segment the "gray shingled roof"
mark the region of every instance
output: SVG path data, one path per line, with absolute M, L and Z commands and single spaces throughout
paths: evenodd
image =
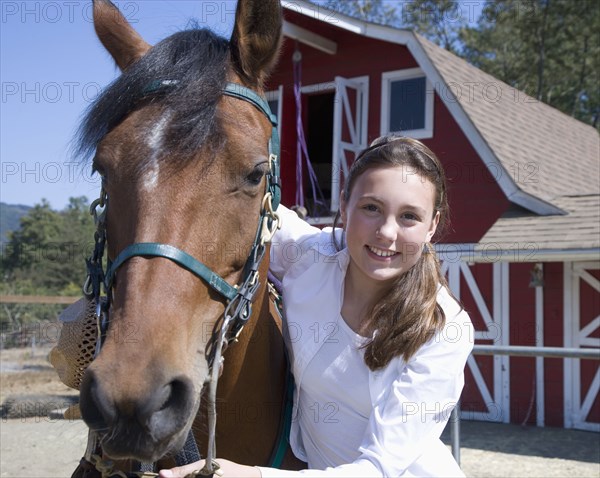
M 532 195 L 556 205 L 554 199 L 561 196 L 600 193 L 600 139 L 597 131 L 592 127 L 530 97 L 477 68 L 451 53 L 416 34 L 427 55 L 447 85 L 442 94 L 450 95 L 451 90 L 457 93 L 456 99 L 476 128 L 518 187 Z
M 539 216 L 533 214 L 507 215 L 496 222 L 475 247 L 476 261 L 499 257 L 495 251 L 504 251 L 506 260 L 514 261 L 561 260 L 573 255 L 600 260 L 600 137 L 595 129 L 513 88 L 420 36 L 416 35 L 425 52 L 449 89 L 437 93 L 446 94 L 453 90 L 457 101 L 518 188 L 565 211 L 567 215 Z M 549 251 L 562 251 L 557 256 Z
M 569 253 L 586 254 L 587 258 L 600 259 L 600 194 L 580 196 L 563 196 L 554 200 L 557 206 L 566 211 L 568 215 L 546 216 L 539 216 L 532 214 L 507 215 L 499 219 L 488 231 L 475 247 L 479 260 L 483 260 L 499 256 L 496 251 L 514 251 L 508 254 L 508 259 L 517 259 L 533 262 L 539 260 L 550 251 L 560 250 Z M 557 256 L 557 261 L 562 258 Z

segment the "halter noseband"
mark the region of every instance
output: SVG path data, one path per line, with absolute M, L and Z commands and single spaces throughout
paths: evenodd
M 87 263 L 88 275 L 84 289 L 85 294 L 96 299 L 99 335 L 97 353 L 108 326 L 107 318 L 110 305 L 111 292 L 117 270 L 128 260 L 135 256 L 167 258 L 189 271 L 208 285 L 226 299 L 226 306 L 221 327 L 214 343 L 212 351 L 208 401 L 209 413 L 209 442 L 205 468 L 202 471 L 209 475 L 219 468 L 215 461 L 216 387 L 224 342 L 235 341 L 251 315 L 252 304 L 260 285 L 258 269 L 266 251 L 266 245 L 272 238 L 279 225 L 280 220 L 276 210 L 280 202 L 281 191 L 279 157 L 280 145 L 277 127 L 277 118 L 273 115 L 267 102 L 252 90 L 239 84 L 227 83 L 223 90 L 223 95 L 249 102 L 268 118 L 272 126 L 271 136 L 268 143 L 269 165 L 265 194 L 263 198 L 259 222 L 255 238 L 248 258 L 244 267 L 242 279 L 238 285 L 232 286 L 207 266 L 179 248 L 168 244 L 154 243 L 134 243 L 124 248 L 113 261 L 108 260 L 106 275 L 103 270 L 102 261 L 106 239 L 105 219 L 108 199 L 103 190 L 100 198 L 93 202 L 90 208 L 96 220 L 95 249 Z M 170 80 L 154 81 L 144 90 L 145 94 L 174 87 L 178 82 Z M 107 296 L 107 300 L 101 300 L 100 291 L 102 284 Z

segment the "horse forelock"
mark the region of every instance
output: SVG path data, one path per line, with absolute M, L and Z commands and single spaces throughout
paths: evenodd
M 229 42 L 206 29 L 192 29 L 176 33 L 157 44 L 143 57 L 126 70 L 91 104 L 77 133 L 75 151 L 83 162 L 89 160 L 104 137 L 130 114 L 143 106 L 151 104 L 160 105 L 160 112 L 169 118 L 161 140 L 162 149 L 169 152 L 169 157 L 177 157 L 179 161 L 190 160 L 203 146 L 218 147 L 222 142 L 222 133 L 215 113 L 226 79 L 229 63 Z M 148 129 L 140 133 L 149 137 L 139 138 L 146 142 L 151 141 L 153 132 L 152 124 L 161 118 L 148 118 Z M 145 158 L 136 168 L 142 171 L 152 166 L 150 158 Z M 168 81 L 168 86 L 157 88 L 151 87 L 162 81 Z

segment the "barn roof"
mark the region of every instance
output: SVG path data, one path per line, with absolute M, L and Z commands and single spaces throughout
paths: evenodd
M 431 62 L 444 80 L 448 90 L 458 93 L 454 96 L 482 137 L 520 188 L 532 195 L 550 202 L 560 196 L 578 194 L 594 194 L 600 192 L 600 145 L 598 133 L 593 127 L 577 120 L 544 103 L 533 98 L 486 73 L 453 54 L 420 36 L 416 35 Z
M 441 99 L 509 200 L 518 206 L 519 213 L 500 218 L 482 239 L 480 245 L 489 242 L 506 245 L 517 239 L 521 243 L 524 234 L 535 238 L 542 248 L 551 247 L 565 251 L 592 247 L 598 249 L 599 229 L 590 226 L 590 221 L 599 222 L 600 166 L 600 138 L 595 128 L 579 121 L 531 97 L 486 73 L 412 31 L 393 28 L 362 21 L 324 8 L 303 0 L 281 3 L 289 10 L 355 33 L 367 37 L 404 45 L 408 48 Z
M 475 247 L 475 262 L 498 259 L 501 251 L 511 260 L 534 262 L 561 260 L 567 255 L 580 260 L 599 260 L 600 238 L 600 194 L 576 196 L 563 196 L 555 199 L 557 206 L 566 211 L 567 215 L 541 216 L 531 214 L 507 213 L 494 224 Z M 555 251 L 561 251 L 560 255 Z

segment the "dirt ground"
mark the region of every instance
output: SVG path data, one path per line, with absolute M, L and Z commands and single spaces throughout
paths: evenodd
M 62 384 L 46 360 L 49 348 L 0 350 L 0 402 L 3 406 L 3 417 L 0 421 L 0 478 L 61 478 L 70 476 L 85 449 L 87 429 L 81 420 L 67 420 L 38 416 L 50 409 L 69 404 L 78 393 Z M 468 477 L 579 477 L 600 478 L 600 433 L 552 428 L 522 427 L 518 425 L 463 421 L 461 425 L 461 466 Z M 450 436 L 447 432 L 442 436 L 445 442 L 450 444 Z M 21 418 L 6 418 L 10 416 L 21 416 Z

